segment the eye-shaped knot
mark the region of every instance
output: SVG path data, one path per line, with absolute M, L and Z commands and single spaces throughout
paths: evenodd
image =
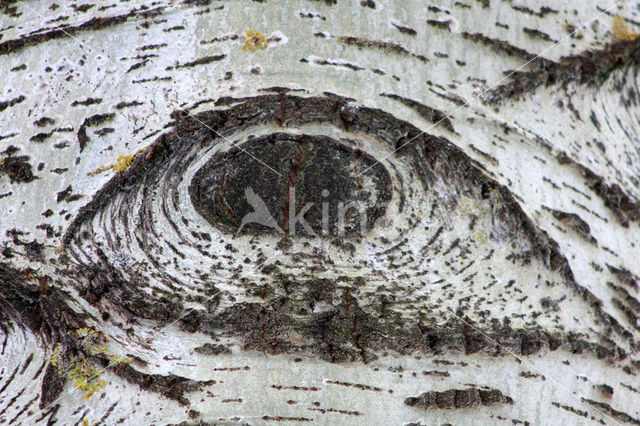
M 229 108 L 209 111 L 191 120 L 178 120 L 173 130 L 162 135 L 147 151 L 155 154 L 139 156 L 125 172 L 116 174 L 78 215 L 64 238 L 67 255 L 84 270 L 101 260 L 102 276 L 124 278 L 80 282 L 83 297 L 95 304 L 106 298 L 121 309 L 148 319 L 167 320 L 180 302 L 194 303 L 193 293 L 215 295 L 219 311 L 212 312 L 205 300 L 201 304 L 202 324 L 217 324 L 228 333 L 240 335 L 250 348 L 263 349 L 253 331 L 263 329 L 263 320 L 280 326 L 266 349 L 275 352 L 292 343 L 280 340 L 287 333 L 304 336 L 305 346 L 300 349 L 334 361 L 335 353 L 326 353 L 327 339 L 342 347 L 346 344 L 340 330 L 356 335 L 382 329 L 385 341 L 356 341 L 357 352 L 342 351 L 342 359 L 366 359 L 376 347 L 424 350 L 424 334 L 407 332 L 407 325 L 421 318 L 449 318 L 451 310 L 466 306 L 465 314 L 481 324 L 488 313 L 510 317 L 513 334 L 495 336 L 511 343 L 532 320 L 551 330 L 556 324 L 556 312 L 535 313 L 518 294 L 547 282 L 544 291 L 554 301 L 562 295 L 560 283 L 572 289 L 579 288 L 556 244 L 531 222 L 510 193 L 479 168 L 462 151 L 442 137 L 427 134 L 383 111 L 359 106 L 336 96 L 263 95 L 229 102 Z M 563 309 L 583 312 L 584 327 L 599 328 L 597 309 L 580 299 L 564 301 Z M 447 347 L 467 338 L 457 325 L 435 339 Z M 543 346 L 542 339 L 527 338 L 521 353 L 532 354 Z M 466 351 L 492 350 L 473 344 Z M 323 295 L 306 301 L 320 286 Z M 140 298 L 123 298 L 122 294 L 141 294 Z M 336 330 L 330 336 L 317 330 Z
M 241 228 L 252 234 L 283 233 L 293 237 L 297 233 L 328 236 L 350 236 L 360 233 L 363 237 L 384 213 L 391 196 L 391 178 L 384 167 L 376 167 L 367 173 L 361 173 L 377 162 L 373 157 L 327 136 L 298 135 L 277 133 L 252 139 L 227 152 L 216 154 L 195 173 L 189 188 L 190 196 L 196 210 L 213 225 L 234 234 Z

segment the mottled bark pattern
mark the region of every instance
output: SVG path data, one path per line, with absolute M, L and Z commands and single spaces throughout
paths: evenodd
M 66 2 L 9 0 L 0 5 L 0 274 L 0 424 L 266 424 L 640 424 L 640 152 L 638 124 L 639 14 L 636 6 L 587 1 L 546 4 L 531 1 L 455 0 L 441 2 L 354 0 L 244 1 L 180 1 Z M 88 356 L 106 384 L 88 395 L 84 384 L 59 373 L 59 363 Z M 86 349 L 76 330 L 94 330 L 104 347 Z M 250 223 L 258 197 L 271 214 L 271 223 Z

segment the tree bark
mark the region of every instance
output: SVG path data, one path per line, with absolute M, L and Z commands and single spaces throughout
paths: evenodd
M 639 23 L 636 8 L 585 1 L 568 5 L 470 0 L 441 3 L 360 1 L 233 2 L 201 0 L 70 4 L 32 1 L 3 1 L 0 18 L 0 291 L 0 423 L 13 424 L 403 424 L 640 424 L 640 261 L 640 149 L 638 124 Z

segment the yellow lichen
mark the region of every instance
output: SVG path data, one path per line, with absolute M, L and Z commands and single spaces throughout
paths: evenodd
M 620 15 L 616 15 L 613 23 L 612 30 L 614 41 L 633 41 L 638 38 L 639 34 L 631 32 L 628 28 L 627 22 Z
M 255 32 L 250 28 L 245 34 L 245 38 L 244 43 L 242 49 L 245 51 L 255 51 L 259 49 L 264 49 L 269 46 L 265 36 L 260 32 Z
M 96 392 L 104 388 L 107 382 L 101 376 L 107 368 L 101 366 L 99 356 L 106 357 L 109 361 L 109 366 L 130 362 L 130 360 L 118 358 L 113 354 L 109 353 L 104 338 L 99 335 L 95 330 L 88 328 L 81 328 L 76 331 L 77 337 L 78 355 L 70 358 L 66 358 L 61 354 L 62 350 L 62 344 L 58 343 L 51 357 L 50 363 L 57 368 L 59 375 L 73 381 L 74 386 L 83 392 L 83 398 L 87 400 L 91 398 Z
M 479 229 L 476 233 L 476 238 L 475 238 L 478 243 L 482 245 L 486 244 L 488 241 L 488 236 L 485 230 L 483 229 Z
M 60 353 L 62 347 L 61 343 L 58 343 L 52 354 L 51 359 L 51 363 L 53 366 L 58 368 L 58 371 L 60 371 L 59 359 Z
M 137 154 L 141 151 L 139 149 L 135 154 L 121 155 L 117 158 L 116 163 L 106 166 L 102 166 L 93 171 L 89 173 L 89 176 L 97 175 L 98 174 L 111 170 L 121 173 L 125 171 L 129 168 Z
M 488 191 L 488 205 L 482 205 L 480 201 L 463 196 L 460 201 L 460 207 L 464 215 L 472 216 L 482 221 L 492 211 L 496 211 L 502 209 L 502 204 L 500 200 L 500 191 L 496 188 L 490 188 Z M 482 226 L 485 226 L 481 223 L 480 223 L 475 233 L 475 241 L 481 245 L 488 243 L 490 235 L 490 231 Z
M 481 219 L 485 216 L 486 212 L 480 208 L 479 202 L 474 199 L 470 199 L 464 195 L 461 200 L 460 205 L 464 214 L 469 215 L 474 215 Z
M 120 173 L 125 171 L 131 164 L 135 155 L 126 155 L 124 156 L 120 155 L 117 160 L 116 164 L 113 167 L 115 171 L 120 172 Z

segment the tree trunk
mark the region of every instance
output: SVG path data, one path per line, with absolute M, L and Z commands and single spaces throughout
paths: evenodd
M 563 6 L 483 0 L 447 1 L 440 5 L 414 1 L 344 1 L 240 2 L 200 0 L 81 4 L 4 0 L 0 17 L 0 232 L 0 424 L 275 424 L 640 424 L 640 278 L 640 152 L 638 116 L 638 10 L 589 0 Z

